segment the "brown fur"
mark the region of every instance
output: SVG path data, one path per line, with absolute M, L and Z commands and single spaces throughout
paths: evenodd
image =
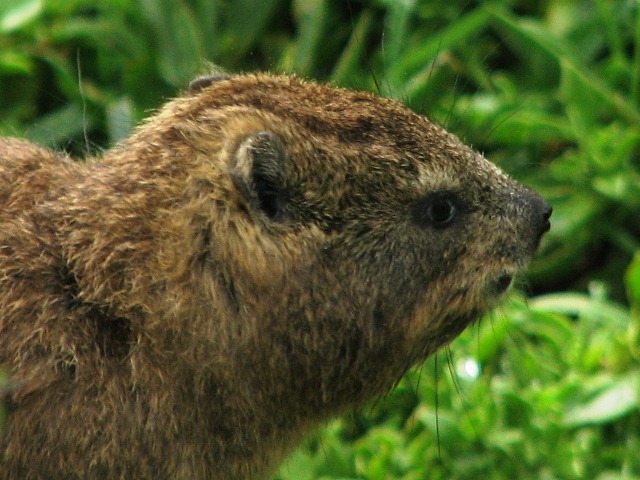
M 287 78 L 260 75 L 198 80 L 188 94 L 167 104 L 129 139 L 100 158 L 79 163 L 17 139 L 0 139 L 0 367 L 11 375 L 16 389 L 8 399 L 9 419 L 0 443 L 0 479 L 152 479 L 266 479 L 306 432 L 331 416 L 386 392 L 408 368 L 446 344 L 496 302 L 516 272 L 526 264 L 547 227 L 550 208 L 538 195 L 513 181 L 449 133 L 394 101 Z

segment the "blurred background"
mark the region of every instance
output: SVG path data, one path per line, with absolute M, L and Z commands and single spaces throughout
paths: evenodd
M 279 480 L 352 479 L 567 479 L 640 480 L 640 20 L 638 0 L 551 1 L 389 0 L 103 0 L 0 0 L 0 136 L 21 136 L 81 158 L 99 153 L 130 133 L 132 127 L 213 65 L 231 72 L 268 70 L 375 92 L 398 99 L 457 134 L 520 181 L 541 192 L 554 206 L 552 229 L 520 287 L 498 309 L 425 364 L 409 372 L 397 388 L 371 406 L 347 414 L 313 436 L 281 469 Z

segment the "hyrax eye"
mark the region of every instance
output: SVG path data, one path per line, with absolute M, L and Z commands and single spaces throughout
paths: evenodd
M 442 229 L 452 225 L 460 213 L 459 202 L 456 196 L 450 192 L 435 192 L 421 199 L 415 206 L 413 210 L 413 215 L 416 222 L 423 226 L 428 226 L 438 229 Z

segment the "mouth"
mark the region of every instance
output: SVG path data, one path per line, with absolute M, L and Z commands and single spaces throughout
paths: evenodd
M 427 357 L 443 346 L 448 344 L 464 331 L 468 326 L 479 322 L 486 312 L 490 311 L 496 304 L 509 290 L 514 282 L 515 276 L 520 268 L 514 267 L 504 267 L 495 272 L 492 276 L 485 280 L 484 287 L 480 287 L 480 291 L 473 294 L 466 290 L 460 292 L 455 298 L 462 301 L 457 305 L 451 304 L 448 312 L 441 316 L 428 325 L 427 332 L 417 344 L 422 346 L 420 352 L 416 358 L 422 359 Z
M 439 348 L 449 343 L 461 334 L 463 330 L 467 328 L 468 326 L 477 322 L 482 318 L 482 311 L 473 311 L 465 314 L 448 316 L 444 319 L 442 328 L 437 337 L 436 342 Z
M 498 297 L 502 295 L 508 291 L 511 286 L 513 282 L 513 274 L 509 272 L 504 272 L 499 275 L 489 282 L 488 289 L 492 296 Z

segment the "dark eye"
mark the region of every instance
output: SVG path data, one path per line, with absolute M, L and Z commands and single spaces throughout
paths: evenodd
M 445 197 L 441 198 L 435 198 L 428 207 L 426 212 L 430 221 L 436 226 L 445 226 L 451 222 L 455 216 L 456 212 L 456 205 L 448 198 Z
M 456 218 L 459 212 L 457 197 L 453 193 L 447 192 L 437 192 L 429 195 L 417 203 L 414 209 L 414 217 L 417 223 L 439 229 L 445 228 L 451 225 Z

